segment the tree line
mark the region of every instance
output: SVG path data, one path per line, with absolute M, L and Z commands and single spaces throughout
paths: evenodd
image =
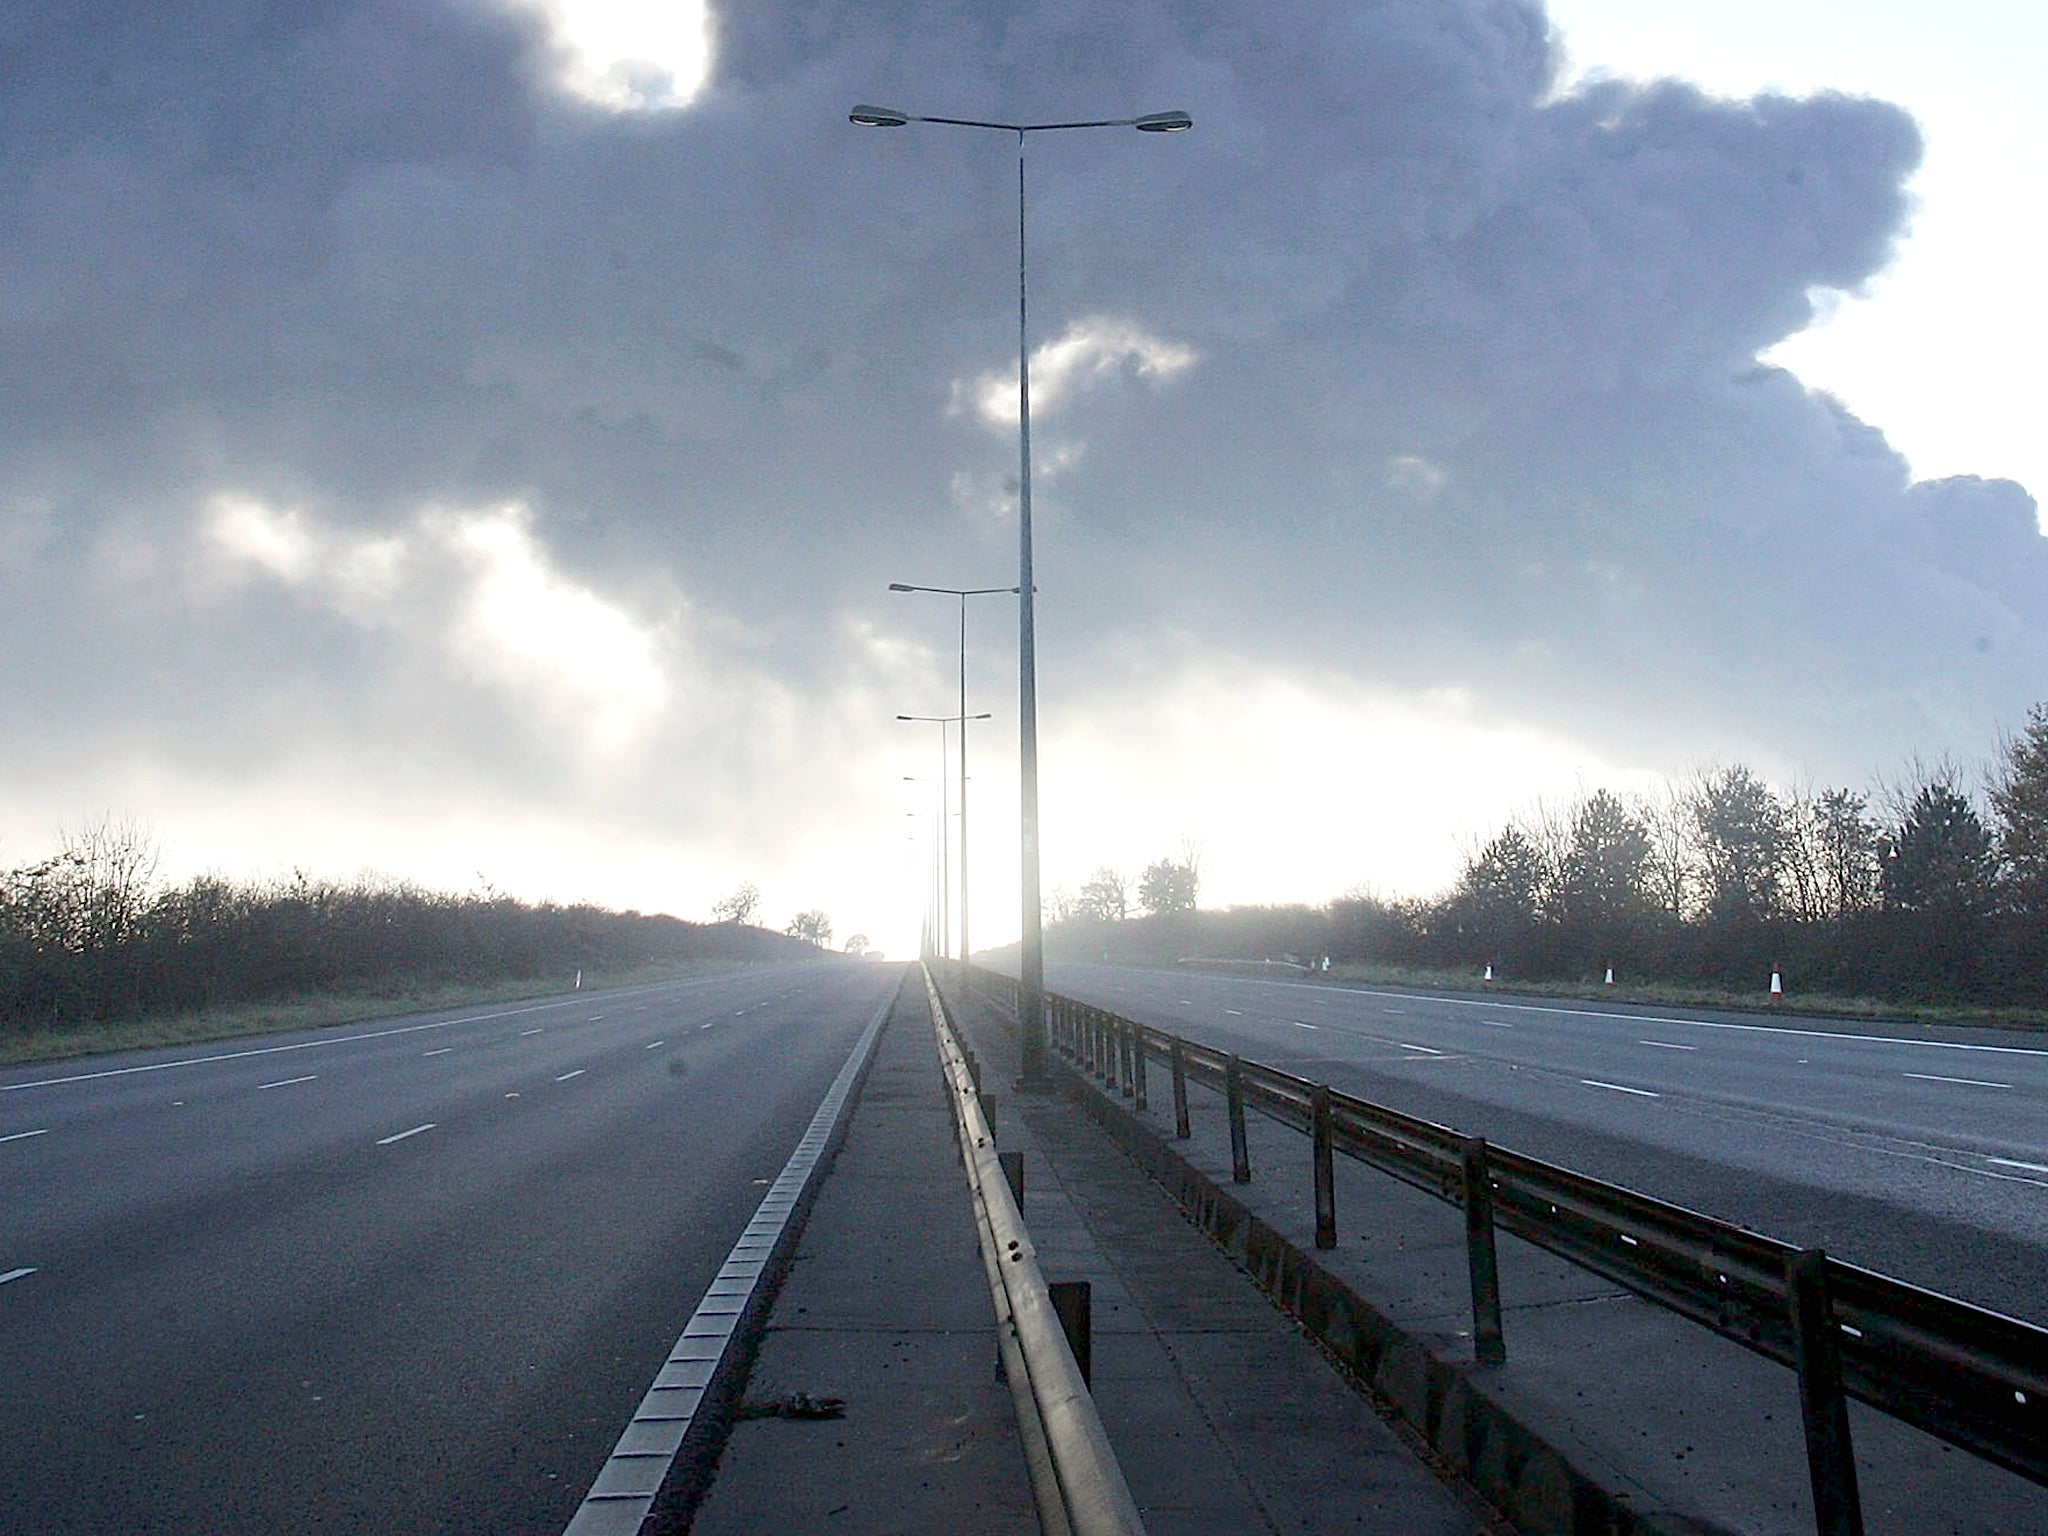
M 1923 1001 L 2048 1007 L 2048 704 L 2039 704 L 1974 787 L 1951 763 L 1917 764 L 1873 789 L 1775 787 L 1745 764 L 1706 767 L 1642 796 L 1597 789 L 1522 813 L 1469 853 L 1455 885 L 1433 898 L 1383 899 L 1363 889 L 1324 905 L 1170 913 L 1113 925 L 1097 910 L 1071 912 L 1061 934 L 1068 951 L 1279 956 L 1480 972 L 1540 982 L 1601 982 L 1611 967 L 1621 979 L 1761 991 L 1774 970 L 1796 991 Z
M 160 854 L 151 836 L 131 822 L 103 819 L 64 833 L 55 854 L 0 873 L 0 1023 L 17 1031 L 334 995 L 400 995 L 436 987 L 569 978 L 575 971 L 618 972 L 674 961 L 753 962 L 816 952 L 814 945 L 736 922 L 705 924 L 589 905 L 526 904 L 487 887 L 460 896 L 374 876 L 336 882 L 301 873 L 250 883 L 206 874 L 174 885 L 158 878 Z

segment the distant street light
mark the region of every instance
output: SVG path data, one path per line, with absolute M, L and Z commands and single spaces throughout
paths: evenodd
M 947 859 L 949 814 L 946 797 L 947 776 L 946 725 L 956 723 L 961 726 L 963 761 L 965 748 L 965 724 L 970 719 L 986 720 L 992 717 L 987 713 L 970 716 L 963 713 L 955 716 L 896 715 L 899 721 L 940 724 L 941 748 L 939 846 L 939 876 L 940 940 L 938 951 L 942 957 L 950 957 L 950 877 Z M 963 769 L 962 793 L 964 806 L 965 781 Z M 964 851 L 964 814 L 963 810 L 963 847 Z
M 972 958 L 969 931 L 969 876 L 967 797 L 967 755 L 965 666 L 967 597 L 981 595 L 1015 594 L 1015 587 L 965 589 L 892 582 L 887 590 L 905 593 L 932 593 L 955 596 L 959 602 L 959 703 L 961 726 L 959 781 L 960 959 L 965 962 Z
M 1032 132 L 1127 127 L 1150 133 L 1174 133 L 1192 128 L 1192 118 L 1184 111 L 1155 112 L 1132 118 L 1038 123 L 1011 123 L 918 115 L 883 106 L 859 104 L 848 115 L 856 126 L 887 128 L 923 123 L 1016 133 L 1018 148 L 1018 317 L 1020 441 L 1019 524 L 1020 577 L 1019 716 L 1021 918 L 1018 1014 L 1023 1040 L 1023 1076 L 1035 1085 L 1044 1079 L 1046 1043 L 1043 1001 L 1043 962 L 1039 840 L 1032 529 L 1026 243 L 1025 136 Z

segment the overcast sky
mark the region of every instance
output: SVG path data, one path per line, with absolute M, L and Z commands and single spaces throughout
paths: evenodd
M 1030 149 L 1046 886 L 1202 843 L 1206 901 L 1324 899 L 1354 884 L 1426 892 L 1456 873 L 1460 843 L 1539 794 L 1639 785 L 1707 759 L 1746 759 L 1774 778 L 1862 784 L 1913 754 L 1980 760 L 2048 689 L 2048 554 L 2025 480 L 2044 481 L 2037 192 L 2048 171 L 2036 80 L 2047 26 L 2033 1 L 1660 5 L 1535 0 L 733 5 L 711 16 L 708 59 L 687 9 L 406 0 L 158 8 L 57 1 L 0 20 L 0 864 L 40 856 L 61 826 L 109 810 L 153 825 L 176 872 L 358 871 L 699 916 L 743 878 L 761 885 L 773 924 L 810 905 L 900 951 L 914 941 L 928 860 L 936 731 L 892 718 L 954 707 L 954 608 L 885 585 L 1014 583 L 1015 141 L 960 129 L 850 127 L 855 100 L 950 116 L 1040 119 L 1190 110 L 1193 133 L 1040 135 Z M 1015 933 L 1015 604 L 982 598 L 970 613 L 969 708 L 995 714 L 971 741 L 977 937 Z

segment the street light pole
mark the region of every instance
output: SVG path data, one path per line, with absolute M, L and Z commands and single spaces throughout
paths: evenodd
M 900 127 L 914 122 L 1015 133 L 1018 146 L 1018 303 L 1020 450 L 1019 503 L 1019 734 L 1021 921 L 1018 1009 L 1024 1080 L 1035 1085 L 1045 1076 L 1046 1041 L 1043 1002 L 1043 960 L 1039 841 L 1034 603 L 1030 447 L 1028 311 L 1027 307 L 1025 137 L 1028 133 L 1090 128 L 1127 127 L 1150 133 L 1176 133 L 1192 127 L 1192 118 L 1183 111 L 1156 112 L 1133 118 L 1025 124 L 916 115 L 890 108 L 861 103 L 850 110 L 849 121 L 863 127 Z
M 940 783 L 940 939 L 938 951 L 941 957 L 950 958 L 950 873 L 947 856 L 949 841 L 947 824 L 950 819 L 946 801 L 946 766 L 945 726 L 958 722 L 961 730 L 963 770 L 962 783 L 962 908 L 965 909 L 965 861 L 964 764 L 966 725 L 969 720 L 988 720 L 991 714 L 968 715 L 963 711 L 956 716 L 931 716 L 899 714 L 896 718 L 900 721 L 940 724 L 942 754 Z
M 1017 592 L 1013 587 L 966 589 L 893 582 L 889 584 L 889 591 L 909 593 L 921 592 L 956 596 L 959 604 L 959 705 L 961 725 L 959 763 L 959 859 L 960 911 L 959 916 L 960 958 L 964 963 L 971 958 L 969 923 L 969 847 L 967 805 L 967 755 L 965 663 L 966 657 L 966 619 L 967 597 Z

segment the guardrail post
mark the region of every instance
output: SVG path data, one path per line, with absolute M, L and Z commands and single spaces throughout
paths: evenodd
M 1825 1281 L 1826 1254 L 1821 1249 L 1806 1249 L 1786 1260 L 1786 1283 L 1817 1528 L 1821 1536 L 1862 1536 L 1863 1526 L 1846 1396 L 1842 1382 L 1839 1335 Z
M 1247 1140 L 1241 1062 L 1238 1056 L 1231 1054 L 1226 1058 L 1225 1085 L 1232 1163 L 1233 1182 L 1240 1184 L 1249 1183 L 1251 1179 Z
M 1321 1250 L 1335 1249 L 1337 1243 L 1334 1185 L 1333 1132 L 1330 1089 L 1324 1084 L 1311 1089 L 1311 1105 L 1315 1218 L 1315 1246 Z
M 1140 1112 L 1147 1111 L 1148 1105 L 1146 1063 L 1146 1045 L 1143 1024 L 1133 1024 L 1134 1052 L 1134 1068 L 1135 1108 Z
M 1502 1364 L 1506 1355 L 1502 1325 L 1489 1157 L 1484 1139 L 1466 1138 L 1462 1148 L 1463 1177 L 1475 1360 L 1482 1364 Z
M 1126 1021 L 1119 1026 L 1119 1032 L 1122 1052 L 1121 1092 L 1125 1098 L 1134 1097 L 1135 1087 L 1138 1025 L 1134 1022 Z
M 1072 1352 L 1083 1384 L 1092 1387 L 1092 1287 L 1090 1281 L 1049 1282 L 1047 1287 L 1052 1306 Z
M 1177 1036 L 1172 1039 L 1170 1047 L 1170 1066 L 1176 1131 L 1176 1138 L 1182 1140 L 1190 1139 L 1191 1133 L 1184 1054 L 1181 1040 Z

